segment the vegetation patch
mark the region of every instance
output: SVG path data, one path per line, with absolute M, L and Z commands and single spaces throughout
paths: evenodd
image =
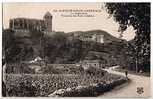
M 118 85 L 119 85 L 120 81 L 123 83 L 125 80 L 125 78 L 121 76 L 107 73 L 103 76 L 99 76 L 84 74 L 85 75 L 77 74 L 37 74 L 10 74 L 6 75 L 6 88 L 8 96 L 13 97 L 11 96 L 21 97 L 25 97 L 44 96 L 48 96 L 52 93 L 60 89 L 68 90 L 68 88 L 74 89 L 74 93 L 73 90 L 70 94 L 64 94 L 64 96 L 89 96 L 86 93 L 94 92 L 98 92 L 99 88 L 100 88 L 100 92 L 102 92 L 101 89 L 105 89 L 105 90 L 114 88 L 112 87 Z M 78 88 L 78 86 L 85 86 L 85 88 L 81 89 Z M 100 84 L 101 87 L 97 87 L 92 85 L 96 84 L 99 86 L 99 84 Z M 82 91 L 86 94 L 79 95 Z M 107 88 L 101 88 L 105 86 L 105 87 Z M 105 85 L 103 86 L 101 86 L 101 85 Z M 96 91 L 95 91 L 95 87 L 96 89 Z M 110 84 L 111 86 L 108 85 Z

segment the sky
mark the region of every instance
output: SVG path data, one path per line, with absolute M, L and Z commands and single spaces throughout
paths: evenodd
M 113 17 L 110 18 L 108 13 L 107 13 L 103 3 L 27 3 L 21 2 L 23 3 L 4 3 L 3 6 L 3 26 L 4 28 L 8 28 L 9 26 L 9 20 L 13 18 L 16 18 L 21 17 L 28 18 L 43 19 L 43 17 L 48 10 L 52 15 L 53 16 L 52 23 L 53 24 L 52 27 L 54 31 L 62 31 L 66 32 L 79 31 L 98 30 L 102 30 L 106 31 L 112 35 L 118 38 L 120 33 L 117 31 L 119 26 L 117 22 L 114 21 Z M 124 32 L 123 37 L 123 39 L 130 40 L 134 38 L 135 34 L 133 28 L 134 27 L 130 27 Z M 80 12 L 75 12 L 72 13 L 68 11 L 62 12 L 62 10 L 69 10 L 71 9 L 75 11 L 77 10 L 81 11 L 80 10 L 86 11 L 86 12 L 81 12 L 82 17 L 70 17 L 67 15 L 75 15 Z M 87 12 L 87 11 L 88 10 L 95 10 L 99 12 Z M 93 17 L 86 17 L 86 15 L 90 15 Z

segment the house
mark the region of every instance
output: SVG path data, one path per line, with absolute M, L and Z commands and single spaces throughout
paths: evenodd
M 85 33 L 75 32 L 73 33 L 69 33 L 68 39 L 71 40 L 73 40 L 75 38 L 79 39 L 79 40 L 88 42 L 92 41 L 93 42 L 104 43 L 104 35 L 102 34 L 97 34 L 91 33 L 93 34 Z
M 101 68 L 101 64 L 102 65 L 100 60 L 84 60 L 79 62 L 81 66 L 85 69 L 88 69 L 90 67 Z

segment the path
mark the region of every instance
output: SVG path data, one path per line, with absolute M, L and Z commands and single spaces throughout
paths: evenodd
M 149 97 L 150 95 L 150 88 L 151 90 L 150 86 L 151 88 L 150 83 L 151 85 L 150 81 L 150 77 L 140 76 L 138 75 L 128 74 L 128 78 L 132 81 L 130 82 L 117 87 L 112 90 L 101 95 L 98 97 Z M 105 69 L 106 70 L 111 73 L 122 75 L 126 76 L 125 75 L 125 74 L 120 72 L 114 71 L 113 70 L 114 66 L 113 68 Z M 141 94 L 138 94 L 137 92 L 137 88 L 139 87 L 143 87 L 143 91 L 145 91 Z

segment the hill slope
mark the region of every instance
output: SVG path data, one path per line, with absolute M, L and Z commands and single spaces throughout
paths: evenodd
M 105 61 L 106 64 L 110 66 L 111 65 L 117 64 L 121 62 L 122 61 L 124 62 L 123 58 L 125 51 L 126 53 L 125 44 L 126 42 L 117 38 L 114 37 L 107 33 L 107 32 L 99 30 L 92 30 L 94 31 L 79 32 L 63 33 L 58 32 L 51 36 L 47 36 L 42 38 L 42 32 L 30 31 L 28 37 L 24 36 L 20 36 L 20 37 L 13 35 L 13 31 L 4 31 L 3 34 L 5 34 L 5 37 L 10 37 L 7 35 L 11 35 L 11 38 L 14 38 L 13 41 L 9 41 L 9 39 L 7 39 L 10 45 L 4 44 L 5 48 L 5 52 L 8 48 L 9 49 L 9 53 L 7 53 L 7 58 L 8 56 L 10 57 L 6 60 L 9 62 L 28 61 L 35 58 L 37 56 L 43 57 L 44 55 L 47 59 L 49 64 L 50 63 L 76 63 L 80 61 L 81 60 L 88 59 L 90 60 L 95 59 L 99 59 Z M 69 36 L 70 37 L 75 33 L 78 35 L 89 34 L 87 35 L 100 34 L 104 35 L 104 43 L 89 42 L 85 42 L 78 39 L 74 37 L 72 40 L 69 40 Z M 6 42 L 6 39 L 3 39 L 3 42 Z

